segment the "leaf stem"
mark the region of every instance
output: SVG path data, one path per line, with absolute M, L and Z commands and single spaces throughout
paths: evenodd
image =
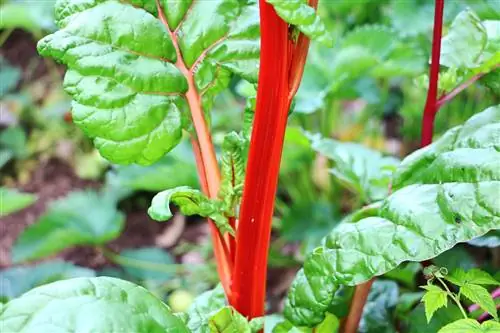
M 357 286 L 354 293 L 353 299 L 351 303 L 349 313 L 344 323 L 344 333 L 356 333 L 358 329 L 359 324 L 363 311 L 363 309 L 367 299 L 372 285 L 375 280 L 373 277 L 372 279 L 364 283 Z
M 193 72 L 189 70 L 183 60 L 178 43 L 176 33 L 170 29 L 159 0 L 156 1 L 159 19 L 166 27 L 176 51 L 177 57 L 176 66 L 184 75 L 188 83 L 188 89 L 186 97 L 190 110 L 195 133 L 192 138 L 193 148 L 196 160 L 198 172 L 203 192 L 208 196 L 213 199 L 217 197 L 220 184 L 220 172 L 211 136 L 203 111 L 201 103 L 201 99 L 194 82 Z M 217 228 L 211 220 L 209 223 L 214 246 L 214 252 L 217 263 L 217 268 L 221 283 L 226 293 L 229 297 L 232 270 L 231 255 L 227 247 L 226 241 Z
M 423 115 L 422 126 L 421 146 L 423 147 L 429 145 L 432 141 L 435 116 L 439 109 L 437 102 L 438 85 L 440 64 L 441 43 L 443 22 L 444 0 L 435 0 L 434 26 L 433 31 L 432 51 L 431 62 L 429 85 L 427 97 Z
M 468 317 L 466 312 L 462 306 L 458 297 L 452 292 L 450 290 L 444 281 L 440 278 L 436 276 L 436 279 L 442 284 L 446 291 L 448 295 L 457 305 L 465 319 L 469 318 Z

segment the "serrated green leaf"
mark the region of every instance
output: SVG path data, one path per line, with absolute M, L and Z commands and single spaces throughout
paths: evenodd
M 14 189 L 10 189 L 5 187 L 0 187 L 0 217 L 8 215 L 23 209 L 33 204 L 37 200 L 37 196 L 32 194 L 20 192 Z
M 471 269 L 466 272 L 460 269 L 453 271 L 450 276 L 444 277 L 456 285 L 461 286 L 468 284 L 485 285 L 500 285 L 500 281 L 498 281 L 492 276 L 488 273 L 479 269 Z
M 268 3 L 272 4 L 278 15 L 286 22 L 294 26 L 308 37 L 321 43 L 326 46 L 330 47 L 333 46 L 333 40 L 321 19 L 316 13 L 315 9 L 308 5 L 306 0 L 267 0 Z
M 20 266 L 7 268 L 0 271 L 0 299 L 5 298 L 9 300 L 20 296 L 24 293 L 38 286 L 59 280 L 80 277 L 91 277 L 95 276 L 95 272 L 88 268 L 77 266 L 69 262 L 58 260 L 45 262 L 31 266 Z
M 429 285 L 421 287 L 426 290 L 425 294 L 422 298 L 425 308 L 425 312 L 427 320 L 427 322 L 430 322 L 434 313 L 439 309 L 447 306 L 447 299 L 448 295 L 444 290 L 434 285 Z
M 125 219 L 123 214 L 116 209 L 116 203 L 104 197 L 93 191 L 73 192 L 66 197 L 53 202 L 46 213 L 41 216 L 35 224 L 31 225 L 24 230 L 16 241 L 12 249 L 12 258 L 14 262 L 19 262 L 38 259 L 54 254 L 66 248 L 78 245 L 102 245 L 118 237 L 124 225 Z
M 460 293 L 474 303 L 478 304 L 481 308 L 489 313 L 498 321 L 498 316 L 496 307 L 492 297 L 486 288 L 472 283 L 468 283 L 460 287 Z
M 461 242 L 468 241 L 500 226 L 500 214 L 497 198 L 500 188 L 500 137 L 497 132 L 500 125 L 500 106 L 494 106 L 468 120 L 463 126 L 452 129 L 432 145 L 418 151 L 406 158 L 396 172 L 393 185 L 394 193 L 382 202 L 381 207 L 371 216 L 353 223 L 343 223 L 334 229 L 306 259 L 304 267 L 298 274 L 290 290 L 285 309 L 285 317 L 297 326 L 306 325 L 311 327 L 320 322 L 339 285 L 356 285 L 393 269 L 405 261 L 422 261 L 434 257 Z
M 33 289 L 19 298 L 11 301 L 4 306 L 0 313 L 0 320 L 3 330 L 10 332 L 38 333 L 43 332 L 115 332 L 119 331 L 152 333 L 169 332 L 190 332 L 183 323 L 171 313 L 168 307 L 145 289 L 132 283 L 114 278 L 102 277 L 95 278 L 78 278 L 56 282 Z
M 424 305 L 420 304 L 407 315 L 402 317 L 402 319 L 408 329 L 408 333 L 423 333 L 436 332 L 444 326 L 452 322 L 463 318 L 463 315 L 461 311 L 454 303 L 450 303 L 447 307 L 443 307 L 436 311 L 429 323 L 426 319 Z
M 257 77 L 259 50 L 258 11 L 256 5 L 247 5 L 238 0 L 192 1 L 169 1 L 134 0 L 127 2 L 112 0 L 59 0 L 55 7 L 56 20 L 61 30 L 41 40 L 38 45 L 39 54 L 53 57 L 68 66 L 64 86 L 73 99 L 73 121 L 90 137 L 103 156 L 113 162 L 124 164 L 137 163 L 146 165 L 155 162 L 179 143 L 182 129 L 188 127 L 188 106 L 185 95 L 188 89 L 188 81 L 193 83 L 200 102 L 207 113 L 210 109 L 213 97 L 228 85 L 232 72 L 254 82 Z
M 477 321 L 473 319 L 463 319 L 456 321 L 445 326 L 440 329 L 437 333 L 496 333 L 500 332 L 500 323 L 493 321 L 487 321 L 482 323 L 482 324 Z
M 151 218 L 158 221 L 168 221 L 173 215 L 169 207 L 171 203 L 179 207 L 182 214 L 187 215 L 197 215 L 212 219 L 222 233 L 227 232 L 234 236 L 234 231 L 230 225 L 227 218 L 223 213 L 223 209 L 220 202 L 207 198 L 201 191 L 185 186 L 175 188 L 163 191 L 157 194 L 152 200 L 151 205 L 148 210 L 148 213 Z
M 361 197 L 364 202 L 368 203 L 385 198 L 388 193 L 388 186 L 390 182 L 393 171 L 399 163 L 398 159 L 388 156 L 384 156 L 379 152 L 355 143 L 343 142 L 317 136 L 311 136 L 311 146 L 313 150 L 333 160 L 334 165 L 330 172 L 344 185 Z
M 198 296 L 186 312 L 187 316 L 186 324 L 191 333 L 210 333 L 208 326 L 209 321 L 211 316 L 219 310 L 227 305 L 223 288 L 219 285 L 214 289 L 206 292 Z

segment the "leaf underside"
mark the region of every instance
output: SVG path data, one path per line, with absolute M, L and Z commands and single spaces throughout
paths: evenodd
M 38 42 L 38 50 L 41 55 L 52 57 L 68 66 L 64 82 L 65 91 L 73 97 L 73 121 L 91 138 L 102 155 L 110 161 L 121 164 L 137 163 L 146 165 L 155 162 L 179 143 L 183 128 L 189 128 L 186 95 L 189 79 L 194 80 L 194 87 L 205 112 L 209 111 L 214 96 L 228 85 L 231 73 L 235 73 L 251 81 L 256 81 L 259 53 L 258 13 L 256 5 L 246 5 L 236 0 L 193 1 L 151 0 L 59 0 L 55 6 L 56 22 L 60 30 Z
M 423 261 L 434 257 L 460 243 L 482 235 L 490 230 L 500 228 L 500 206 L 498 202 L 500 187 L 500 106 L 494 106 L 473 117 L 462 126 L 451 129 L 442 138 L 426 148 L 419 150 L 405 159 L 394 175 L 393 186 L 394 193 L 383 201 L 378 213 L 360 220 L 343 223 L 324 239 L 321 246 L 317 248 L 306 258 L 304 267 L 298 274 L 291 288 L 285 310 L 285 317 L 298 326 L 313 326 L 321 321 L 339 285 L 356 285 L 389 271 L 406 261 Z

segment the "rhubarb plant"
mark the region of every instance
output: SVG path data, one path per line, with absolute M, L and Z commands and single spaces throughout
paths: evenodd
M 279 171 L 287 124 L 303 74 L 311 38 L 330 46 L 332 39 L 316 10 L 319 1 L 235 0 L 196 1 L 146 0 L 57 0 L 55 14 L 58 31 L 39 41 L 38 51 L 68 66 L 63 87 L 73 99 L 72 120 L 91 138 L 102 156 L 114 163 L 150 165 L 165 158 L 187 132 L 193 148 L 201 191 L 189 184 L 163 190 L 155 196 L 147 213 L 160 222 L 172 218 L 171 203 L 185 215 L 198 215 L 208 218 L 221 286 L 199 297 L 185 313 L 177 313 L 147 290 L 132 283 L 109 277 L 71 279 L 35 288 L 0 308 L 1 326 L 9 331 L 37 332 L 41 331 L 228 332 L 260 332 L 265 318 L 266 273 Z M 470 241 L 500 227 L 500 219 L 496 197 L 500 189 L 499 144 L 500 106 L 492 106 L 449 131 L 435 142 L 400 161 L 357 145 L 329 139 L 329 132 L 307 138 L 315 151 L 332 160 L 331 175 L 359 197 L 364 206 L 346 217 L 307 257 L 290 290 L 285 306 L 285 321 L 277 325 L 273 332 L 334 332 L 345 324 L 345 332 L 355 332 L 362 312 L 361 331 L 365 330 L 373 310 L 382 307 L 379 316 L 390 317 L 386 308 L 394 307 L 397 289 L 394 282 L 375 281 L 372 293 L 353 287 L 394 270 L 404 262 L 430 260 L 459 243 Z M 109 195 L 122 183 L 118 182 L 103 191 L 76 194 L 51 207 L 39 222 L 26 230 L 15 244 L 15 261 L 35 260 L 71 245 L 93 245 L 116 264 L 135 264 L 127 273 L 138 276 L 144 274 L 135 270 L 141 257 L 151 255 L 151 249 L 114 253 L 103 245 L 118 236 L 125 220 L 116 207 L 117 196 Z M 335 82 L 324 90 L 335 96 L 341 85 L 371 75 L 383 79 L 399 73 L 412 76 L 421 61 L 412 62 L 405 40 L 393 30 L 377 25 L 349 32 L 342 41 L 334 68 Z M 218 159 L 210 130 L 212 106 L 215 96 L 227 87 L 233 74 L 257 85 L 255 100 L 250 97 L 241 130 L 225 134 Z M 435 116 L 444 0 L 436 0 L 436 16 L 428 102 Z M 335 312 L 340 308 L 347 313 L 346 323 L 340 324 Z M 161 254 L 158 261 L 146 266 L 146 271 L 170 260 Z M 467 321 L 453 325 L 480 325 Z M 489 329 L 491 324 L 481 324 L 478 329 Z M 432 130 L 423 143 L 431 143 Z M 425 132 L 432 122 L 424 121 Z M 491 301 L 485 309 L 492 312 Z M 380 296 L 390 289 L 389 297 Z M 153 181 L 148 187 L 160 186 Z

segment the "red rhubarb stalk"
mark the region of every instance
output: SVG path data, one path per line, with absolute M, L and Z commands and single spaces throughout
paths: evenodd
M 438 86 L 440 63 L 441 43 L 443 22 L 444 0 L 436 0 L 435 4 L 434 23 L 433 34 L 432 51 L 429 84 L 429 87 L 424 112 L 422 126 L 421 146 L 423 147 L 432 143 L 434 122 L 437 113 L 439 109 L 439 106 L 437 102 Z
M 261 44 L 261 51 L 256 110 L 251 140 L 242 201 L 236 236 L 236 253 L 230 302 L 237 310 L 250 319 L 264 314 L 264 308 L 266 285 L 267 261 L 274 204 L 285 131 L 290 104 L 300 84 L 309 46 L 309 39 L 301 33 L 295 42 L 289 32 L 289 26 L 276 13 L 273 7 L 264 0 L 260 0 Z M 317 7 L 318 0 L 310 0 L 309 3 L 313 8 Z
M 273 7 L 264 0 L 260 0 L 261 48 L 260 63 L 256 109 L 250 147 L 239 220 L 236 238 L 236 256 L 233 274 L 231 304 L 241 313 L 249 318 L 258 317 L 264 315 L 264 306 L 266 282 L 267 260 L 274 203 L 283 142 L 288 112 L 288 37 L 288 24 L 278 17 Z

